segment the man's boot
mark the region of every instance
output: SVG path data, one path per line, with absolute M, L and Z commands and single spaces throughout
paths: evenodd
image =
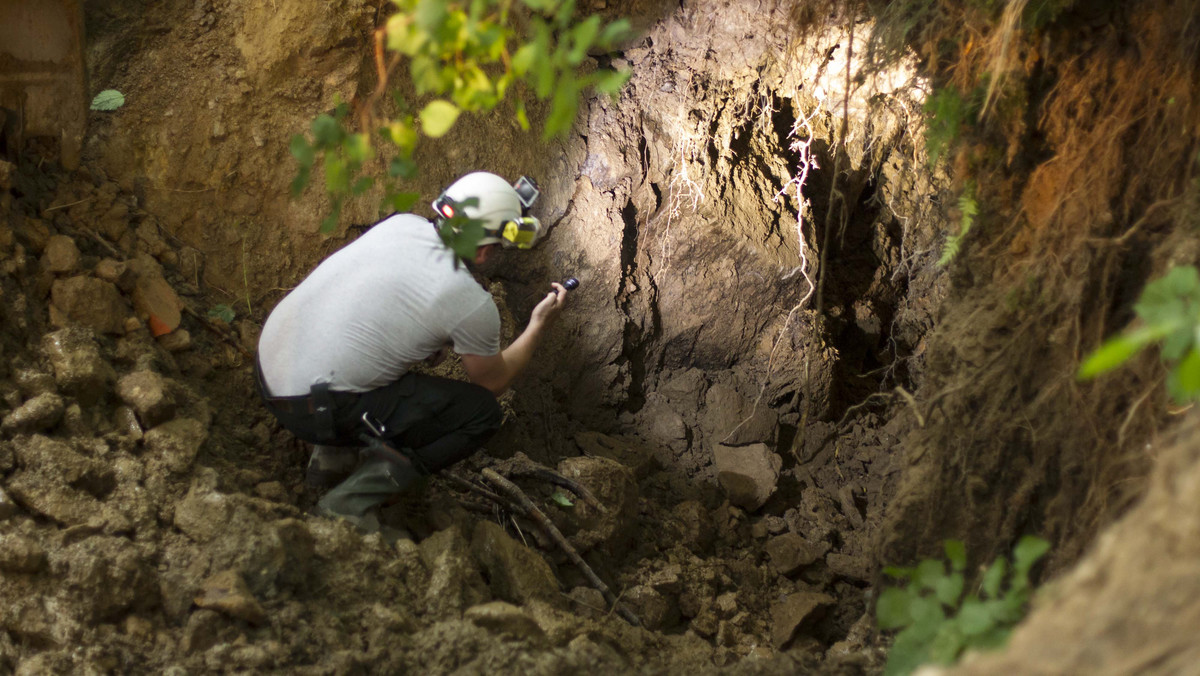
M 305 484 L 320 491 L 325 491 L 336 486 L 350 476 L 358 464 L 360 449 L 351 447 L 338 447 L 319 445 L 315 445 L 306 470 Z
M 403 463 L 393 462 L 369 451 L 364 451 L 362 462 L 352 474 L 320 499 L 317 506 L 318 515 L 346 519 L 365 532 L 379 531 L 377 508 L 390 498 L 401 493 L 419 479 L 421 475 L 406 459 Z

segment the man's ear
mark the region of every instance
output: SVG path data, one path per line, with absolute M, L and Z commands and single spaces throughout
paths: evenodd
M 474 260 L 474 264 L 484 264 L 499 245 L 495 243 L 485 245 L 477 248 Z

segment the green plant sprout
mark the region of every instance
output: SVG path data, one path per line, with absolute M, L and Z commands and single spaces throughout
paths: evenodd
M 1180 404 L 1200 400 L 1200 319 L 1200 273 L 1195 266 L 1179 266 L 1171 269 L 1162 277 L 1148 283 L 1134 306 L 1134 312 L 1141 321 L 1140 325 L 1108 340 L 1090 354 L 1080 367 L 1077 375 L 1079 380 L 1090 380 L 1120 366 L 1150 344 L 1161 341 L 1161 359 L 1173 365 L 1167 376 L 1167 388 L 1173 399 Z
M 108 89 L 100 92 L 94 97 L 90 105 L 90 109 L 94 111 L 110 111 L 115 110 L 121 107 L 125 104 L 125 97 L 120 91 L 113 89 Z
M 420 137 L 436 138 L 447 134 L 464 112 L 491 111 L 513 93 L 514 117 L 523 130 L 530 127 L 523 95 L 531 91 L 538 99 L 551 101 L 542 136 L 547 139 L 566 132 L 575 119 L 580 95 L 589 88 L 610 96 L 617 95 L 630 76 L 630 71 L 591 67 L 586 61 L 591 50 L 611 51 L 630 33 L 629 22 L 623 19 L 605 24 L 598 15 L 576 20 L 576 0 L 390 0 L 397 10 L 375 34 L 375 63 L 380 81 L 375 93 L 352 109 L 336 100 L 334 110 L 313 120 L 309 135 L 294 135 L 289 146 L 300 167 L 291 188 L 294 196 L 306 189 L 316 162 L 321 161 L 332 211 L 321 223 L 322 234 L 335 230 L 345 199 L 363 194 L 375 184 L 373 175 L 361 175 L 379 154 L 387 157 L 381 213 L 409 210 L 419 197 L 414 193 L 399 190 L 395 182 L 413 179 L 419 171 L 412 157 Z M 415 114 L 399 94 L 391 95 L 399 113 L 380 112 L 390 76 L 403 60 L 417 95 L 428 102 Z M 358 131 L 347 128 L 352 112 Z
M 207 315 L 212 318 L 221 320 L 227 324 L 231 324 L 236 317 L 236 313 L 230 305 L 226 304 L 217 304 L 208 311 Z
M 976 187 L 974 182 L 970 181 L 966 185 L 958 200 L 958 206 L 961 216 L 959 232 L 948 238 L 938 263 L 939 266 L 943 267 L 950 263 L 960 252 L 963 240 L 969 232 L 973 224 L 978 211 L 978 206 L 975 195 Z
M 968 649 L 993 649 L 1005 645 L 1012 628 L 1024 616 L 1032 590 L 1028 577 L 1033 565 L 1049 550 L 1049 542 L 1034 536 L 1021 537 L 1014 550 L 1011 570 L 1005 557 L 998 557 L 984 572 L 977 592 L 964 594 L 966 557 L 965 546 L 961 541 L 947 540 L 944 545 L 950 571 L 944 561 L 933 559 L 924 560 L 914 568 L 887 567 L 883 573 L 908 583 L 903 587 L 890 587 L 882 591 L 876 606 L 876 617 L 881 631 L 899 630 L 889 654 L 884 674 L 891 676 L 910 673 L 925 663 L 952 664 Z

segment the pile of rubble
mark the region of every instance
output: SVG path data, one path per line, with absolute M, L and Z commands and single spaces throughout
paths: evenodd
M 116 187 L 78 173 L 63 186 L 0 162 L 0 518 L 0 670 L 24 673 L 152 670 L 175 674 L 218 669 L 287 669 L 301 673 L 403 670 L 562 670 L 695 668 L 752 659 L 784 669 L 823 657 L 828 638 L 813 633 L 814 622 L 834 604 L 826 562 L 830 545 L 797 534 L 800 518 L 752 517 L 710 485 L 696 485 L 656 465 L 636 440 L 585 432 L 575 437 L 582 456 L 564 461 L 557 469 L 592 490 L 608 508 L 603 515 L 535 491 L 545 510 L 642 625 L 628 624 L 562 554 L 538 545 L 538 533 L 504 515 L 480 516 L 464 509 L 464 498 L 438 479 L 420 499 L 429 507 L 420 542 L 363 537 L 346 524 L 310 516 L 298 469 L 280 469 L 297 455 L 278 450 L 289 443 L 254 404 L 252 388 L 218 406 L 209 399 L 213 368 L 248 385 L 247 364 L 225 367 L 219 354 L 254 341 L 249 321 L 235 329 L 190 310 L 186 298 L 199 293 L 197 272 Z M 860 648 L 867 636 L 860 622 L 850 643 L 834 647 L 838 655 Z M 773 491 L 779 468 L 766 468 L 768 487 L 750 486 L 748 495 Z

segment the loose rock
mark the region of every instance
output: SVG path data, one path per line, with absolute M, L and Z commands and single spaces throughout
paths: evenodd
M 769 540 L 764 548 L 770 557 L 770 566 L 775 573 L 781 575 L 788 575 L 803 566 L 809 565 L 820 559 L 829 550 L 828 542 L 812 543 L 796 533 L 785 533 Z
M 195 600 L 196 606 L 214 610 L 235 618 L 257 625 L 263 624 L 266 620 L 266 613 L 250 591 L 245 581 L 236 570 L 225 570 L 209 578 L 202 583 L 201 589 Z
M 145 433 L 144 442 L 150 452 L 162 458 L 168 468 L 173 472 L 181 473 L 190 468 L 199 450 L 208 437 L 208 430 L 201 422 L 187 418 L 180 418 L 160 425 Z
M 57 326 L 78 325 L 109 334 L 123 334 L 125 325 L 125 319 L 131 312 L 117 289 L 112 283 L 84 275 L 54 281 L 51 290 L 52 304 L 50 314 L 51 322 Z
M 465 619 L 491 632 L 505 635 L 524 640 L 545 641 L 546 634 L 534 619 L 522 609 L 504 601 L 494 601 L 468 608 L 464 614 Z
M 124 376 L 118 381 L 116 391 L 122 401 L 132 408 L 145 428 L 153 428 L 168 421 L 175 416 L 176 402 L 170 390 L 168 379 L 153 371 L 138 371 Z
M 76 328 L 67 328 L 45 335 L 42 340 L 41 349 L 53 366 L 56 382 L 63 392 L 75 397 L 83 403 L 96 402 L 109 388 L 116 376 L 111 366 L 100 354 L 99 346 L 88 331 Z
M 35 541 L 27 537 L 14 534 L 0 535 L 0 570 L 12 573 L 32 574 L 37 572 L 46 564 L 46 555 L 44 549 Z
M 811 592 L 798 592 L 787 596 L 784 600 L 773 605 L 771 609 L 772 625 L 772 641 L 775 649 L 782 649 L 792 640 L 798 627 L 803 623 L 820 608 L 833 604 L 835 600 L 829 595 Z
M 65 408 L 62 397 L 54 393 L 48 392 L 39 395 L 27 401 L 18 408 L 7 415 L 0 424 L 0 430 L 7 434 L 20 433 L 33 433 L 51 429 L 61 421 Z
M 471 549 L 474 555 L 484 568 L 490 581 L 493 594 L 501 599 L 520 604 L 536 599 L 557 600 L 559 593 L 559 584 L 550 567 L 540 555 L 509 537 L 502 527 L 495 523 L 484 521 L 477 524 L 473 533 Z
M 461 612 L 464 608 L 478 604 L 490 598 L 488 588 L 471 557 L 470 546 L 457 527 L 451 527 L 440 531 L 421 542 L 419 546 L 420 555 L 431 575 L 425 594 L 425 602 L 436 612 Z
M 64 235 L 54 235 L 48 240 L 40 262 L 43 270 L 52 273 L 67 273 L 74 272 L 78 267 L 80 260 L 80 252 L 73 239 Z
M 722 444 L 714 444 L 715 465 L 718 471 L 718 479 L 732 503 L 749 511 L 755 511 L 764 504 L 775 491 L 783 459 L 762 442 L 747 446 L 735 447 Z

